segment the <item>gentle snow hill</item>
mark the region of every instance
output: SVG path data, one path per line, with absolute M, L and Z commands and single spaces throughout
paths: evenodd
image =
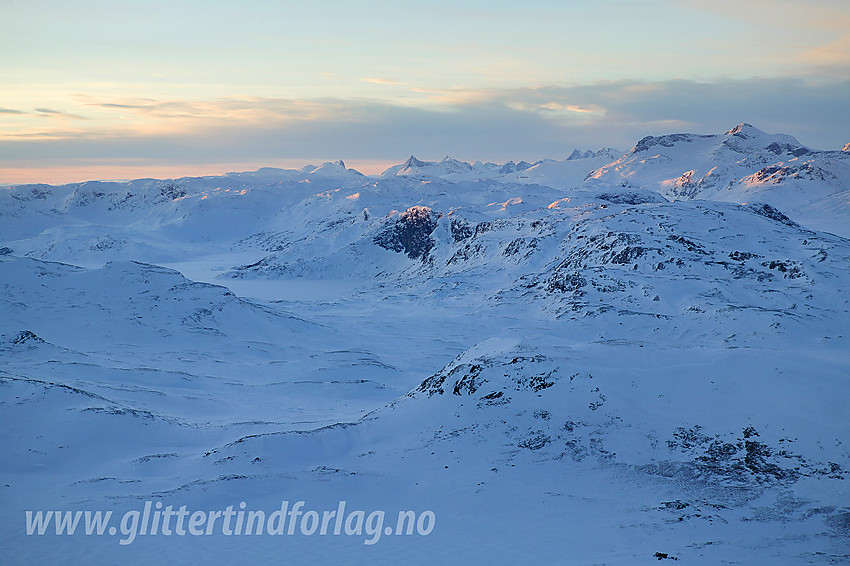
M 846 536 L 848 461 L 840 403 L 822 403 L 821 386 L 845 400 L 850 393 L 841 363 L 797 351 L 773 352 L 701 348 L 675 351 L 660 345 L 647 353 L 636 345 L 566 344 L 538 335 L 487 340 L 464 352 L 402 399 L 358 422 L 309 431 L 247 436 L 214 448 L 194 466 L 198 477 L 286 474 L 333 489 L 336 484 L 379 498 L 372 478 L 380 477 L 384 494 L 402 490 L 408 500 L 426 501 L 445 523 L 434 544 L 447 544 L 453 533 L 463 533 L 464 543 L 451 554 L 465 558 L 473 548 L 501 548 L 498 538 L 521 535 L 535 542 L 500 550 L 500 556 L 571 557 L 578 564 L 599 555 L 601 548 L 614 549 L 606 564 L 640 564 L 661 549 L 693 563 L 710 564 L 750 556 L 780 560 L 790 555 L 815 559 L 813 546 L 833 558 L 841 555 L 841 538 Z M 484 520 L 480 510 L 510 508 L 512 531 L 497 535 L 500 519 Z M 807 378 L 811 364 L 819 367 L 816 386 Z M 724 541 L 706 549 L 705 540 Z
M 781 134 L 770 135 L 744 122 L 722 134 L 705 135 L 689 134 L 675 134 L 645 137 L 622 157 L 594 171 L 584 183 L 585 187 L 613 186 L 654 190 L 668 198 L 681 200 L 698 199 L 743 203 L 760 201 L 771 205 L 808 227 L 828 231 L 847 236 L 850 223 L 850 152 L 813 150 L 802 145 L 792 136 Z
M 23 185 L 0 191 L 0 243 L 19 254 L 48 260 L 71 261 L 83 265 L 99 265 L 109 260 L 127 258 L 156 263 L 176 261 L 227 248 L 236 240 L 249 235 L 266 222 L 272 222 L 281 211 L 313 195 L 350 186 L 359 187 L 367 178 L 337 162 L 324 165 L 306 172 L 266 168 L 253 172 L 171 180 L 142 179 L 129 182 L 86 182 L 53 187 L 45 185 Z
M 203 342 L 216 343 L 234 339 L 281 340 L 296 333 L 311 331 L 313 325 L 278 310 L 237 297 L 226 287 L 191 281 L 172 269 L 135 262 L 110 262 L 98 269 L 85 269 L 65 264 L 7 255 L 0 257 L 4 296 L 0 306 L 0 332 L 10 336 L 22 331 L 30 331 L 50 343 L 86 353 L 105 352 L 119 345 L 133 345 L 132 350 L 141 351 L 162 343 Z
M 111 262 L 96 270 L 4 254 L 0 259 L 0 405 L 3 425 L 0 437 L 5 456 L 0 468 L 4 483 L 23 487 L 15 497 L 31 500 L 47 495 L 58 505 L 100 495 L 105 485 L 114 486 L 109 469 L 116 465 L 130 465 L 145 475 L 153 471 L 168 486 L 187 477 L 178 471 L 164 472 L 184 454 L 203 453 L 212 444 L 227 441 L 236 430 L 246 434 L 325 425 L 358 417 L 396 397 L 409 386 L 395 384 L 404 374 L 367 349 L 352 347 L 342 332 L 292 315 L 279 304 L 260 304 L 237 297 L 225 287 L 191 281 L 172 269 L 134 262 Z M 3 494 L 8 503 L 11 490 Z

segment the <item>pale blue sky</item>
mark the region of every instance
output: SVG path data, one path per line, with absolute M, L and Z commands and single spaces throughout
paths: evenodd
M 188 168 L 249 165 L 287 165 L 343 157 L 367 169 L 403 159 L 410 152 L 433 158 L 451 151 L 466 159 L 553 158 L 575 146 L 626 145 L 645 134 L 685 130 L 710 131 L 745 119 L 768 131 L 782 128 L 813 146 L 835 146 L 849 141 L 850 1 L 818 0 L 804 3 L 788 0 L 656 0 L 411 2 L 407 1 L 221 2 L 177 1 L 165 2 L 0 0 L 0 182 L 18 182 L 32 171 L 59 167 L 68 175 L 102 174 L 102 167 Z M 370 137 L 358 144 L 357 130 Z

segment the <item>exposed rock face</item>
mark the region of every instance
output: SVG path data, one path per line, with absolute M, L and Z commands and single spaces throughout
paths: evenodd
M 465 219 L 453 218 L 451 221 L 450 227 L 454 243 L 459 242 L 471 237 L 473 235 L 473 231 L 469 224 Z
M 812 155 L 814 152 L 807 148 L 786 143 L 773 142 L 766 147 L 765 149 L 777 155 L 781 155 L 788 154 L 797 157 L 808 155 Z
M 23 344 L 31 341 L 38 343 L 44 343 L 44 340 L 39 337 L 33 332 L 28 330 L 24 330 L 19 332 L 15 338 L 11 340 L 11 344 Z
M 765 203 L 754 203 L 746 207 L 755 213 L 770 219 L 792 227 L 798 227 L 797 223 L 793 221 L 787 216 L 773 207 Z
M 173 182 L 169 182 L 160 187 L 160 193 L 163 198 L 167 200 L 175 200 L 183 197 L 187 195 L 186 189 Z
M 631 190 L 620 190 L 616 191 L 602 192 L 596 195 L 596 198 L 615 204 L 621 204 L 636 205 L 650 203 L 658 203 L 667 201 L 662 196 L 657 193 L 651 191 Z
M 672 147 L 676 144 L 682 142 L 691 143 L 696 139 L 706 138 L 710 136 L 691 134 L 671 134 L 662 136 L 647 136 L 638 141 L 631 153 L 637 153 L 647 151 L 651 148 L 657 146 L 668 148 Z
M 836 179 L 835 175 L 824 169 L 810 163 L 806 163 L 798 166 L 784 166 L 774 165 L 767 167 L 761 169 L 748 178 L 751 182 L 760 183 L 766 182 L 777 184 L 788 178 L 799 178 L 813 180 L 827 181 Z
M 405 254 L 412 259 L 425 259 L 435 243 L 431 235 L 437 226 L 437 221 L 442 215 L 433 211 L 429 207 L 415 206 L 409 208 L 392 221 L 375 237 L 374 242 L 378 245 L 386 249 Z
M 511 161 L 507 162 L 498 169 L 499 173 L 503 174 L 516 173 L 514 172 L 524 171 L 533 166 L 534 164 L 528 162 L 523 160 L 518 163 Z

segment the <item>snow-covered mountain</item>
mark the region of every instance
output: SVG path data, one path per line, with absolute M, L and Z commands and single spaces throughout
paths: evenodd
M 460 177 L 466 179 L 480 174 L 484 169 L 480 166 L 476 168 L 469 163 L 460 161 L 447 156 L 440 162 L 422 161 L 412 155 L 402 164 L 396 165 L 389 168 L 382 173 L 383 177 L 392 176 L 454 178 Z
M 639 564 L 671 559 L 693 564 L 830 563 L 846 562 L 850 519 L 847 407 L 850 403 L 850 240 L 809 214 L 847 190 L 846 155 L 805 149 L 788 136 L 769 136 L 745 125 L 716 136 L 675 135 L 643 139 L 626 155 L 578 152 L 566 160 L 499 164 L 409 160 L 378 176 L 364 176 L 337 162 L 296 170 L 265 169 L 216 177 L 23 186 L 0 191 L 0 426 L 1 544 L 4 563 L 41 563 L 51 558 L 145 564 L 152 559 L 316 563 L 491 563 Z M 304 500 L 310 509 L 336 509 L 340 499 L 357 509 L 396 511 L 434 511 L 437 526 L 428 536 L 380 535 L 372 546 L 362 536 L 140 536 L 129 546 L 118 545 L 119 536 L 26 536 L 25 510 L 113 510 L 116 517 L 149 501 L 192 509 L 279 509 L 282 501 Z M 691 189 L 682 180 L 682 166 L 693 172 Z M 847 218 L 833 205 L 829 222 Z
M 677 134 L 644 138 L 622 157 L 594 171 L 586 183 L 593 186 L 602 185 L 642 188 L 656 191 L 670 199 L 720 200 L 730 202 L 767 202 L 805 224 L 846 235 L 850 210 L 850 154 L 847 150 L 821 151 L 805 147 L 792 136 L 782 134 L 770 135 L 744 122 L 722 134 L 709 135 Z
M 564 161 L 546 159 L 530 163 L 524 160 L 518 162 L 510 161 L 503 164 L 476 161 L 472 164 L 446 156 L 440 161 L 422 161 L 413 156 L 403 163 L 390 167 L 381 174 L 383 178 L 399 176 L 420 179 L 431 179 L 436 178 L 452 181 L 469 181 L 486 180 L 506 182 L 537 183 L 559 188 L 572 188 L 590 171 L 618 157 L 622 154 L 612 148 L 602 148 L 596 151 L 588 150 L 584 152 L 575 149 Z

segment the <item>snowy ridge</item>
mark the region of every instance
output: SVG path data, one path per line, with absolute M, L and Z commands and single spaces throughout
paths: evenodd
M 424 161 L 412 156 L 402 164 L 390 167 L 381 174 L 383 178 L 396 176 L 420 179 L 436 178 L 453 181 L 467 181 L 486 180 L 506 182 L 532 182 L 540 184 L 548 184 L 541 181 L 550 180 L 552 186 L 561 188 L 569 184 L 577 184 L 581 179 L 581 174 L 619 157 L 620 153 L 612 148 L 602 148 L 596 151 L 588 150 L 584 152 L 575 149 L 564 161 L 546 159 L 530 163 L 524 160 L 517 163 L 512 161 L 502 164 L 478 161 L 472 164 L 446 156 L 440 161 Z

